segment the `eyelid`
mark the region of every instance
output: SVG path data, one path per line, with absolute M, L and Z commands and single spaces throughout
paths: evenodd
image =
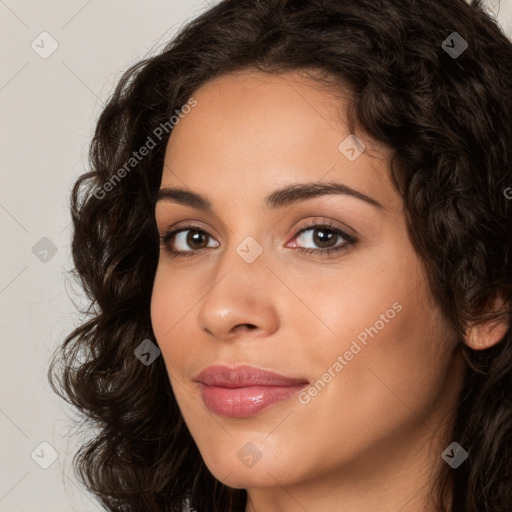
M 342 231 L 348 238 L 355 241 L 358 234 L 356 230 L 345 224 L 334 220 L 327 217 L 313 217 L 304 222 L 302 226 L 299 223 L 299 227 L 295 228 L 295 232 L 294 237 L 306 230 L 315 227 L 321 226 L 325 226 L 330 227 L 336 230 Z
M 326 217 L 313 217 L 301 223 L 303 224 L 293 229 L 293 233 L 287 235 L 287 237 L 292 236 L 296 236 L 306 229 L 320 225 L 329 226 L 344 232 L 349 237 L 354 238 L 359 235 L 355 229 L 345 224 Z M 219 238 L 218 234 L 212 228 L 201 221 L 186 221 L 181 221 L 169 227 L 159 231 L 163 231 L 163 235 L 159 236 L 164 236 L 171 231 L 176 231 L 180 229 L 192 228 L 196 228 L 204 231 L 211 236 L 210 231 L 214 231 L 216 238 Z M 286 231 L 290 232 L 296 223 L 295 221 Z
M 333 232 L 345 242 L 331 248 L 308 248 L 295 245 L 294 250 L 304 254 L 312 254 L 318 257 L 322 257 L 335 256 L 355 245 L 360 241 L 346 231 L 356 231 L 351 228 L 345 229 L 337 225 L 336 221 L 330 219 L 316 217 L 303 222 L 307 222 L 301 226 L 294 229 L 293 240 L 299 237 L 305 232 L 312 230 L 324 228 Z M 208 229 L 200 226 L 201 222 L 195 221 L 182 221 L 172 226 L 165 231 L 164 235 L 160 235 L 160 242 L 161 246 L 165 247 L 169 245 L 171 240 L 183 232 L 196 230 L 203 233 L 207 238 L 214 239 L 219 244 L 218 240 L 210 234 Z M 207 247 L 196 250 L 179 250 L 167 249 L 171 257 L 188 257 L 199 256 L 212 247 Z
M 193 229 L 195 228 L 201 231 L 203 231 L 210 236 L 213 236 L 211 232 L 212 230 L 215 234 L 215 238 L 219 238 L 219 237 L 215 230 L 201 221 L 188 221 L 184 220 L 186 221 L 181 221 L 168 227 L 163 229 L 163 233 L 161 237 L 166 235 L 172 231 L 174 232 L 180 230 Z

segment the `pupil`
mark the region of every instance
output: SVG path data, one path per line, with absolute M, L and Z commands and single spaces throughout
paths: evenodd
M 205 239 L 204 234 L 198 231 L 193 231 L 191 230 L 187 238 L 187 243 L 192 246 L 194 245 L 198 245 L 202 246 L 198 248 L 204 248 L 202 247 L 205 246 L 204 241 L 203 239 L 203 244 L 200 244 L 197 237 L 204 237 L 204 240 Z
M 316 230 L 315 229 L 316 233 L 320 233 L 324 234 L 320 236 L 314 235 L 314 242 L 318 245 L 322 247 L 325 246 L 329 247 L 330 246 L 328 242 L 336 236 L 333 232 L 326 229 L 322 230 Z M 326 236 L 325 233 L 329 233 Z
M 314 236 L 314 242 L 321 247 L 325 246 L 329 247 L 330 246 L 329 242 L 336 236 L 333 232 L 326 229 L 322 230 L 315 230 L 316 234 Z M 190 231 L 189 235 L 187 238 L 187 242 L 190 245 L 198 245 L 202 249 L 205 245 L 206 237 L 204 237 L 204 234 L 198 231 Z M 201 237 L 203 237 L 203 243 L 200 242 Z

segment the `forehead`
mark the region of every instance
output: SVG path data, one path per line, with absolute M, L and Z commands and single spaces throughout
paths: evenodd
M 365 151 L 354 161 L 350 161 L 340 149 L 340 144 L 351 135 L 344 121 L 350 95 L 349 91 L 337 90 L 316 81 L 300 72 L 273 75 L 257 71 L 246 71 L 214 78 L 192 94 L 198 105 L 175 126 L 168 143 L 161 185 L 184 185 L 207 194 L 220 184 L 229 184 L 231 191 L 242 193 L 261 191 L 266 183 L 266 191 L 281 185 L 313 180 L 341 181 L 348 186 L 365 190 L 370 195 L 373 190 L 389 185 L 385 170 L 390 150 L 378 141 L 364 135 Z M 383 198 L 386 190 L 380 190 L 379 195 Z
M 176 150 L 177 143 L 190 136 L 196 137 L 195 144 L 215 146 L 219 140 L 225 146 L 227 134 L 232 145 L 244 142 L 249 150 L 248 142 L 252 140 L 253 144 L 274 142 L 273 146 L 277 149 L 287 142 L 293 143 L 300 137 L 310 139 L 313 133 L 327 130 L 343 132 L 344 111 L 348 94 L 317 82 L 298 71 L 276 75 L 258 71 L 247 70 L 220 76 L 208 82 L 197 90 L 193 95 L 198 104 L 190 114 L 180 121 L 173 131 L 167 148 Z M 270 136 L 287 125 L 287 131 L 280 133 L 277 139 Z M 206 141 L 198 138 L 207 134 Z

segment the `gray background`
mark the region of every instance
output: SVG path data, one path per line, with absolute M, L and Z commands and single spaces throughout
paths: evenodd
M 1 40 L 0 95 L 1 141 L 0 224 L 2 249 L 0 253 L 0 329 L 2 343 L 0 365 L 0 512 L 57 512 L 102 510 L 93 498 L 81 489 L 74 475 L 71 460 L 81 442 L 79 432 L 72 432 L 72 410 L 50 390 L 46 376 L 49 359 L 56 347 L 80 319 L 73 305 L 83 303 L 82 295 L 67 274 L 72 265 L 70 254 L 69 192 L 74 180 L 85 170 L 88 146 L 95 122 L 107 97 L 124 70 L 164 43 L 187 21 L 206 9 L 215 0 L 107 0 L 44 0 L 36 2 L 27 0 L 0 0 L 0 28 Z M 512 32 L 512 0 L 503 0 L 498 13 L 496 0 L 487 2 L 509 36 Z M 40 56 L 51 49 L 52 39 L 39 35 L 46 30 L 59 46 L 47 59 Z M 51 463 L 52 449 L 42 442 L 49 443 L 59 456 L 46 470 L 39 466 Z

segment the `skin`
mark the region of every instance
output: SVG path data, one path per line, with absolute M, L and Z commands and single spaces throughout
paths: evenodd
M 440 454 L 454 440 L 449 435 L 464 368 L 458 341 L 429 292 L 421 262 L 407 235 L 402 201 L 387 175 L 391 150 L 358 130 L 367 150 L 351 162 L 337 147 L 350 133 L 343 118 L 346 100 L 299 72 L 271 75 L 254 70 L 218 77 L 193 93 L 198 105 L 174 128 L 167 147 L 161 187 L 181 187 L 208 197 L 214 212 L 207 212 L 168 200 L 158 201 L 155 216 L 160 234 L 192 224 L 208 234 L 203 241 L 186 243 L 185 235 L 161 248 L 151 304 L 153 326 L 179 407 L 205 462 L 212 474 L 226 485 L 249 490 L 247 511 L 324 512 L 342 509 L 346 512 L 435 511 L 430 495 L 434 476 L 445 463 Z M 351 347 L 358 334 L 376 323 L 396 302 L 403 307 L 355 356 L 305 405 L 293 396 L 248 418 L 227 418 L 211 413 L 205 406 L 194 378 L 206 366 L 248 364 L 314 383 Z M 322 195 L 276 209 L 266 208 L 264 198 L 278 188 L 291 184 L 333 182 L 344 184 L 380 202 L 381 208 L 349 195 Z M 323 228 L 296 235 L 303 226 L 329 221 L 358 240 L 341 252 L 328 255 L 299 253 L 298 247 L 321 249 L 313 238 Z M 249 264 L 235 250 L 250 235 L 264 251 Z M 245 467 L 236 454 L 249 441 L 261 451 L 261 458 L 253 467 Z M 198 251 L 203 245 L 208 248 L 190 257 L 171 257 L 170 249 Z M 332 245 L 343 245 L 344 239 L 336 238 Z

